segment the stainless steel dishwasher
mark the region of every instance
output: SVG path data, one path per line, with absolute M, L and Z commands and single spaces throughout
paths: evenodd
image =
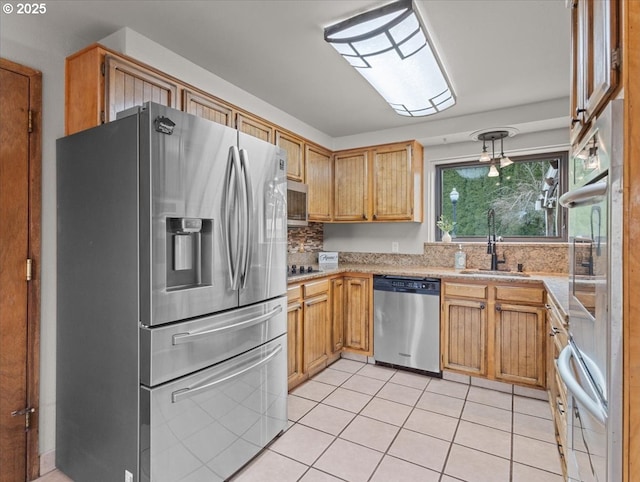
M 430 375 L 441 376 L 440 363 L 440 279 L 413 277 L 383 276 L 376 275 L 373 280 L 374 298 L 374 357 L 377 363 L 397 367 L 402 367 L 426 373 Z

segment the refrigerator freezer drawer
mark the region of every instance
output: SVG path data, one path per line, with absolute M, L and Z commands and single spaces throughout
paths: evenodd
M 140 480 L 158 482 L 211 482 L 226 479 L 250 460 L 287 426 L 287 381 L 286 377 L 287 351 L 287 337 L 284 335 L 268 343 L 208 369 L 153 389 L 141 387 L 141 427 Z
M 235 356 L 285 333 L 287 329 L 286 311 L 286 298 L 282 297 L 270 301 L 190 321 L 152 328 L 140 327 L 141 356 L 140 361 L 140 380 L 143 385 L 154 386 L 210 366 Z

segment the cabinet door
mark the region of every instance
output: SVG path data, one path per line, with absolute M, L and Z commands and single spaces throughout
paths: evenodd
M 330 152 L 316 146 L 311 145 L 307 145 L 305 151 L 305 158 L 306 176 L 308 187 L 308 221 L 322 222 L 331 221 L 332 217 L 332 156 Z
M 239 113 L 236 117 L 236 128 L 242 132 L 270 143 L 273 143 L 273 129 L 271 125 L 254 117 Z
M 231 107 L 211 97 L 204 95 L 185 89 L 183 92 L 183 110 L 186 112 L 226 126 L 233 127 L 234 113 Z
M 409 221 L 413 219 L 413 183 L 411 149 L 410 145 L 402 145 L 373 150 L 373 167 L 372 171 L 373 183 L 373 221 Z
M 572 82 L 571 99 L 572 115 L 575 121 L 572 125 L 571 142 L 578 140 L 585 127 L 599 112 L 609 99 L 619 83 L 619 61 L 621 54 L 619 47 L 619 2 L 615 0 L 574 0 L 572 15 Z
M 304 380 L 303 371 L 303 311 L 301 302 L 288 303 L 288 329 L 287 333 L 288 341 L 288 389 L 290 390 Z
M 105 122 L 115 120 L 117 113 L 128 108 L 141 105 L 146 102 L 151 101 L 162 105 L 177 108 L 178 85 L 166 77 L 128 61 L 109 55 L 105 55 L 106 77 L 105 86 L 107 111 L 105 115 Z
M 369 170 L 368 161 L 369 155 L 368 151 L 352 151 L 343 153 L 339 153 L 334 156 L 334 192 L 334 221 L 369 221 L 368 193 L 368 178 Z
M 370 306 L 371 298 L 371 278 L 349 277 L 344 277 L 345 315 L 345 322 L 344 347 L 348 349 L 360 352 L 371 356 L 373 351 L 372 340 L 372 322 Z
M 304 182 L 304 141 L 301 139 L 287 133 L 276 130 L 276 139 L 275 143 L 287 152 L 287 178 L 295 181 Z
M 464 372 L 474 375 L 487 376 L 486 348 L 487 344 L 487 316 L 486 301 L 453 299 L 444 299 L 441 324 L 442 358 L 442 368 Z
M 344 314 L 345 310 L 344 299 L 344 282 L 342 278 L 332 280 L 331 287 L 332 311 L 331 351 L 334 354 L 342 350 L 344 343 Z
M 327 336 L 329 323 L 330 310 L 328 294 L 325 294 L 304 300 L 303 324 L 304 350 L 303 349 L 304 368 L 304 372 L 310 376 L 323 369 L 326 365 L 328 357 L 328 350 L 329 344 Z
M 533 385 L 545 388 L 545 341 L 546 337 L 544 308 L 532 306 L 504 304 L 496 304 L 495 337 L 495 378 L 507 382 Z

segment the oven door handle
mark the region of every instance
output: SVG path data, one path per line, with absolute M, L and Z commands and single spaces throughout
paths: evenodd
M 603 426 L 606 422 L 606 414 L 598 400 L 595 400 L 588 395 L 573 375 L 570 363 L 571 358 L 574 354 L 573 349 L 569 343 L 561 352 L 557 360 L 558 371 L 562 380 L 565 384 L 567 388 L 571 393 Z
M 592 184 L 589 184 L 564 194 L 560 197 L 559 201 L 562 206 L 567 208 L 571 208 L 590 205 L 599 203 L 607 192 L 608 186 L 607 181 L 600 181 Z
M 199 332 L 192 332 L 180 333 L 173 335 L 172 340 L 173 338 L 172 345 L 178 345 L 188 343 L 211 335 L 245 328 L 264 322 L 272 318 L 282 312 L 282 306 L 279 305 L 267 313 L 254 318 L 230 325 Z
M 260 367 L 268 363 L 277 355 L 282 351 L 282 345 L 277 345 L 267 356 L 248 366 L 226 376 L 209 383 L 199 386 L 196 384 L 190 387 L 178 390 L 172 393 L 172 403 L 177 403 L 185 398 L 210 389 L 220 384 L 242 375 L 250 371 Z

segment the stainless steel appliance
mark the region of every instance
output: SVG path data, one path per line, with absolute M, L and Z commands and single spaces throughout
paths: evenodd
M 288 222 L 288 226 L 308 226 L 308 186 L 304 183 L 288 180 L 287 185 L 287 200 Z
M 569 209 L 570 276 L 569 281 L 569 343 L 557 359 L 559 372 L 570 393 L 567 442 L 570 446 L 565 451 L 569 479 L 573 481 L 622 481 L 622 251 L 621 247 L 622 217 L 622 101 L 614 101 L 606 109 L 570 159 L 570 190 L 560 198 L 560 203 Z
M 440 375 L 440 280 L 431 278 L 384 276 L 375 275 L 373 280 L 374 298 L 374 357 L 377 363 L 412 369 L 436 376 Z
M 57 152 L 58 235 L 57 240 L 57 400 L 56 465 L 75 481 L 213 481 L 226 479 L 246 463 L 287 426 L 286 219 L 286 161 L 282 150 L 232 129 L 151 102 L 110 123 L 58 140 Z

